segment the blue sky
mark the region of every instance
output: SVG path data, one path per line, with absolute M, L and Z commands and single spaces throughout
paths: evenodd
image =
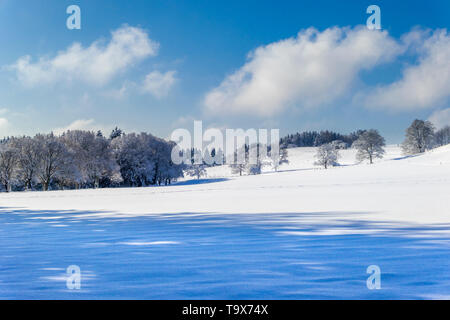
M 446 30 L 450 20 L 450 2 L 443 0 L 413 1 L 154 1 L 0 0 L 0 135 L 34 134 L 38 132 L 60 131 L 70 128 L 111 130 L 116 124 L 128 131 L 147 131 L 166 138 L 177 127 L 192 128 L 193 120 L 203 120 L 205 126 L 238 128 L 280 128 L 283 134 L 304 130 L 332 129 L 345 133 L 361 128 L 377 128 L 392 143 L 401 142 L 405 127 L 415 118 L 432 119 L 438 127 L 450 123 L 450 37 Z M 66 25 L 66 8 L 73 3 L 81 8 L 82 30 L 67 30 Z M 365 26 L 368 15 L 365 8 L 376 3 L 381 9 L 382 30 L 369 31 Z

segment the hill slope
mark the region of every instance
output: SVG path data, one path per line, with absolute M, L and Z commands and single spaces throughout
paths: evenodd
M 340 162 L 344 165 L 326 170 L 313 165 L 315 148 L 298 148 L 289 150 L 290 164 L 282 166 L 279 172 L 268 172 L 255 176 L 241 176 L 231 175 L 228 166 L 209 168 L 208 179 L 186 181 L 176 185 L 165 187 L 131 188 L 92 190 L 63 191 L 1 194 L 1 201 L 4 206 L 44 209 L 87 210 L 101 211 L 97 215 L 144 215 L 187 212 L 223 214 L 244 213 L 282 213 L 345 212 L 360 212 L 366 219 L 407 221 L 415 223 L 450 222 L 449 215 L 450 201 L 448 196 L 450 189 L 450 147 L 446 146 L 415 157 L 401 157 L 399 147 L 389 146 L 385 158 L 371 165 L 365 163 L 354 165 L 355 150 L 344 150 Z

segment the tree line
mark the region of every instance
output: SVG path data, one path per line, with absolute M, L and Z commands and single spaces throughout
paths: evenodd
M 4 191 L 64 189 L 95 188 L 118 186 L 140 186 L 170 184 L 178 178 L 183 176 L 183 166 L 172 164 L 171 153 L 174 143 L 156 137 L 147 133 L 133 134 L 126 134 L 116 127 L 107 139 L 100 131 L 96 133 L 91 131 L 73 130 L 64 132 L 60 137 L 52 134 L 38 134 L 33 137 L 26 136 L 18 137 L 9 137 L 0 141 L 0 182 Z
M 401 146 L 404 155 L 412 155 L 422 153 L 428 150 L 445 145 L 450 144 L 450 126 L 446 126 L 436 131 L 431 122 L 417 119 L 416 118 L 406 130 L 405 135 L 405 139 Z M 356 158 L 359 163 L 367 159 L 371 165 L 375 158 L 382 158 L 385 152 L 385 140 L 375 128 L 369 130 L 361 130 L 357 131 L 357 136 L 351 146 L 357 150 Z M 326 169 L 330 166 L 338 165 L 339 151 L 342 140 L 338 140 L 320 145 L 315 156 L 316 160 L 314 164 L 322 166 Z
M 288 153 L 286 148 L 280 148 L 277 153 L 272 153 L 272 147 L 269 145 L 258 143 L 250 144 L 246 143 L 240 147 L 236 146 L 236 150 L 227 155 L 234 160 L 229 165 L 233 174 L 239 174 L 241 177 L 243 174 L 252 175 L 261 174 L 263 167 L 270 166 L 274 171 L 278 171 L 279 167 L 283 164 L 289 163 L 288 158 Z M 213 166 L 226 164 L 226 158 L 225 154 L 221 149 L 217 150 L 213 148 L 210 153 L 207 148 L 204 152 L 194 149 L 190 149 L 190 162 L 191 164 L 185 167 L 185 173 L 189 176 L 195 177 L 198 179 L 207 175 L 206 168 Z M 209 157 L 213 158 L 217 155 L 219 162 L 219 164 L 204 160 Z M 203 159 L 202 163 L 195 164 L 195 160 L 196 154 L 200 154 Z
M 107 138 L 100 132 L 69 130 L 58 136 L 52 134 L 38 134 L 34 136 L 10 137 L 0 140 L 0 187 L 6 191 L 65 189 L 96 188 L 124 186 L 135 187 L 154 185 L 168 185 L 185 174 L 199 178 L 205 175 L 207 164 L 177 165 L 172 162 L 171 155 L 175 143 L 158 138 L 148 133 L 134 133 L 126 134 L 116 127 Z M 313 131 L 293 134 L 280 139 L 280 150 L 276 161 L 270 156 L 271 150 L 267 156 L 258 151 L 260 146 L 256 146 L 257 154 L 256 163 L 248 162 L 250 146 L 246 145 L 233 153 L 235 158 L 240 157 L 245 160 L 231 165 L 232 172 L 236 174 L 260 174 L 263 166 L 271 165 L 276 172 L 280 165 L 288 162 L 287 148 L 295 146 L 319 146 L 316 156 L 316 164 L 326 167 L 336 165 L 339 157 L 339 150 L 350 146 L 358 150 L 356 156 L 359 162 L 367 160 L 372 164 L 374 159 L 383 157 L 385 140 L 375 129 L 357 131 L 345 136 L 331 131 Z M 417 119 L 407 128 L 402 148 L 405 155 L 421 153 L 427 150 L 450 143 L 450 125 L 436 131 L 431 122 Z M 204 151 L 209 156 L 213 157 L 219 154 L 219 158 L 225 157 L 222 150 Z M 192 159 L 195 152 L 191 150 Z
M 351 146 L 358 138 L 364 130 L 358 130 L 349 134 L 343 134 L 327 130 L 320 131 L 309 131 L 299 132 L 285 136 L 280 139 L 280 146 L 284 148 L 305 147 L 317 147 L 329 143 L 333 143 L 337 144 L 339 142 L 341 148 L 347 148 Z

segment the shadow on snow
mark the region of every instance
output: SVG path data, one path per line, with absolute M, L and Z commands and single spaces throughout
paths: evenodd
M 2 207 L 0 213 L 0 299 L 116 299 L 310 299 L 376 299 L 445 298 L 450 291 L 450 238 L 444 232 L 449 230 L 450 224 L 427 225 L 407 225 L 383 221 L 372 222 L 361 219 L 362 212 L 304 212 L 276 214 L 232 214 L 181 212 L 176 214 L 160 214 L 152 216 L 126 217 L 96 217 L 96 211 L 73 211 L 30 210 Z M 66 268 L 70 265 L 79 265 L 82 273 L 82 290 L 66 290 Z M 366 286 L 366 268 L 373 263 L 381 267 L 382 290 L 368 290 Z

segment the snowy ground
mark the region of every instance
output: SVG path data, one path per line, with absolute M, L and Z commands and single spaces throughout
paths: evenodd
M 183 181 L 174 186 L 145 188 L 39 192 L 0 194 L 0 298 L 37 298 L 52 299 L 109 298 L 182 299 L 287 299 L 330 298 L 369 299 L 450 298 L 450 146 L 439 148 L 420 156 L 403 158 L 397 146 L 388 146 L 386 158 L 373 165 L 355 164 L 353 150 L 342 151 L 341 167 L 324 170 L 313 166 L 314 148 L 289 149 L 290 164 L 282 167 L 278 173 L 268 172 L 258 176 L 232 176 L 226 166 L 208 169 L 208 178 L 197 181 Z M 65 269 L 70 265 L 78 265 L 82 272 L 82 290 L 67 290 Z M 381 290 L 368 290 L 366 286 L 366 267 L 374 264 L 381 268 Z

